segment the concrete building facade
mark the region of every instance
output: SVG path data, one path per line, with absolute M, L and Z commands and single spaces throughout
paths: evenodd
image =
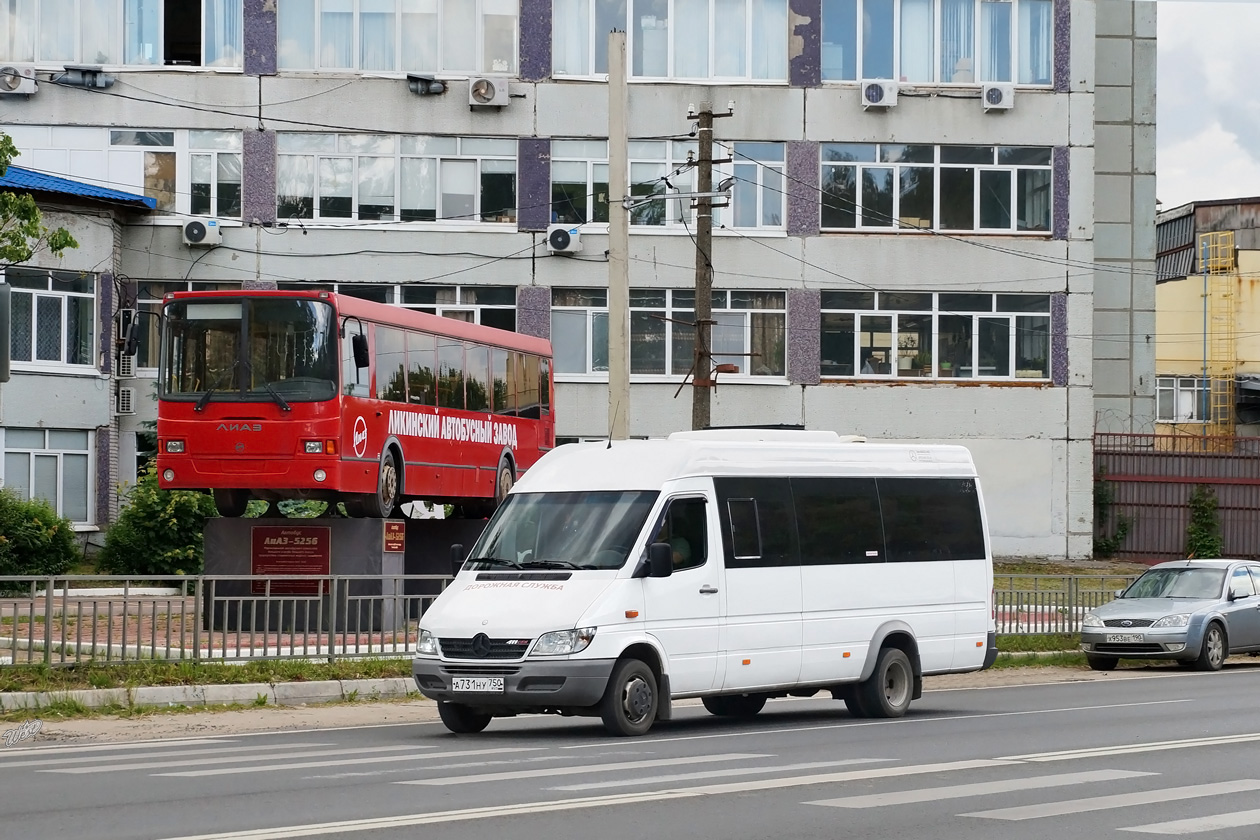
M 1097 416 L 1128 428 L 1154 417 L 1154 138 L 1155 4 L 1125 0 L 563 0 L 438 0 L 426 5 L 318 0 L 203 0 L 195 6 L 201 41 L 175 37 L 196 28 L 172 19 L 41 40 L 53 23 L 36 19 L 0 45 L 0 63 L 28 63 L 41 79 L 36 95 L 0 99 L 4 122 L 28 167 L 157 197 L 157 211 L 120 228 L 117 245 L 96 270 L 120 277 L 118 299 L 99 298 L 103 324 L 117 307 L 150 311 L 170 288 L 316 285 L 551 338 L 555 348 L 557 424 L 564 439 L 607 434 L 607 203 L 608 106 L 606 31 L 628 32 L 631 193 L 694 189 L 691 106 L 735 113 L 717 121 L 717 182 L 727 181 L 733 197 L 717 216 L 713 250 L 717 360 L 737 363 L 741 373 L 719 376 L 712 424 L 794 424 L 880 439 L 962 443 L 971 449 L 983 478 L 996 555 L 1086 557 L 1092 544 L 1092 437 Z M 692 358 L 694 214 L 680 201 L 656 201 L 633 212 L 630 239 L 632 436 L 659 436 L 690 425 L 689 388 L 676 397 Z M 136 414 L 112 419 L 124 464 L 152 404 L 153 319 L 143 318 Z M 219 219 L 223 243 L 211 248 L 184 245 L 183 225 L 203 215 Z M 114 80 L 108 88 L 77 86 L 65 66 L 99 63 Z M 470 106 L 470 87 L 478 77 L 507 88 L 507 96 L 490 108 Z M 555 223 L 580 232 L 581 252 L 551 253 L 546 232 Z

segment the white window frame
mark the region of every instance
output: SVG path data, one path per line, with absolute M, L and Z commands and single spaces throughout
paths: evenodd
M 551 165 L 550 189 L 552 198 L 552 222 L 579 225 L 603 226 L 608 224 L 608 220 L 598 221 L 594 220 L 599 189 L 602 184 L 606 216 L 612 199 L 608 192 L 609 166 L 607 147 L 607 140 L 600 139 L 580 140 L 553 139 L 551 145 Z M 560 220 L 555 208 L 559 201 L 555 196 L 555 186 L 558 182 L 555 175 L 556 163 L 567 164 L 581 164 L 586 168 L 585 189 L 586 204 L 585 211 L 586 219 L 572 222 Z M 600 150 L 592 147 L 602 147 L 602 155 L 590 155 L 589 152 Z M 571 180 L 562 183 L 577 183 Z
M 390 135 L 393 141 L 393 152 L 352 152 L 348 143 L 343 146 L 343 139 L 363 136 L 341 134 L 281 133 L 279 137 L 277 157 L 278 180 L 283 174 L 280 170 L 284 158 L 312 157 L 312 204 L 310 217 L 286 214 L 280 209 L 281 185 L 277 185 L 277 220 L 282 226 L 297 218 L 323 225 L 369 224 L 448 227 L 454 225 L 515 231 L 517 207 L 500 209 L 510 210 L 509 220 L 484 221 L 481 217 L 484 210 L 480 182 L 484 164 L 490 161 L 511 163 L 514 182 L 515 201 L 519 204 L 519 173 L 515 139 L 479 137 L 434 137 L 435 140 L 454 141 L 459 149 L 456 153 L 415 154 L 402 151 L 403 139 L 422 139 L 422 135 Z M 394 212 L 389 219 L 359 220 L 360 158 L 392 158 L 394 162 Z M 401 221 L 402 161 L 431 159 L 436 165 L 436 219 Z M 349 217 L 325 217 L 320 214 L 320 161 L 329 159 L 350 159 L 352 163 L 351 213 Z M 442 205 L 442 164 L 446 162 L 471 162 L 476 166 L 476 188 L 473 212 L 444 218 Z M 332 138 L 330 148 L 326 150 L 284 150 L 285 137 Z M 464 145 L 487 140 L 510 142 L 513 146 L 512 153 L 490 154 L 464 151 Z
M 1049 78 L 1044 82 L 1019 82 L 1022 67 L 1020 27 L 1025 11 L 1035 0 L 975 0 L 972 16 L 972 79 L 944 79 L 940 59 L 942 49 L 943 29 L 941 0 L 932 0 L 933 33 L 932 38 L 932 80 L 908 81 L 902 72 L 902 0 L 895 0 L 893 7 L 893 78 L 902 84 L 959 87 L 976 87 L 989 82 L 1017 85 L 1022 88 L 1052 89 L 1054 84 L 1054 10 L 1050 7 L 1051 20 L 1044 46 L 1049 56 Z M 1011 9 L 1011 26 L 1009 50 L 1011 68 L 1010 79 L 987 79 L 981 69 L 985 62 L 984 47 L 982 34 L 984 6 L 992 2 L 1009 4 Z M 864 49 L 864 7 L 868 0 L 854 0 L 856 10 L 853 24 L 856 58 L 854 64 L 854 78 L 823 78 L 824 83 L 853 84 L 865 79 L 886 77 L 867 73 L 863 69 Z M 829 3 L 824 0 L 821 18 L 825 27 Z M 822 46 L 824 51 L 833 44 L 826 42 Z
M 159 326 L 164 294 L 176 291 L 214 291 L 239 289 L 241 284 L 236 282 L 202 281 L 175 281 L 159 279 L 149 280 L 140 279 L 135 281 L 137 285 L 134 307 L 138 312 L 137 334 L 148 336 L 154 364 L 145 364 L 149 359 L 141 358 L 138 351 L 136 362 L 136 374 L 138 378 L 156 378 L 158 373 L 157 363 L 160 352 L 160 331 Z
M 242 214 L 244 173 L 243 168 L 242 134 L 238 131 L 193 131 L 188 132 L 187 144 L 188 148 L 187 184 L 189 205 L 188 210 L 189 214 L 221 218 L 240 218 Z M 195 165 L 198 157 L 207 158 L 211 174 L 209 183 L 210 191 L 210 211 L 205 213 L 196 213 L 192 206 Z M 235 166 L 241 177 L 237 184 L 238 190 L 235 213 L 222 213 L 220 187 L 227 182 L 220 180 L 220 167 L 229 161 L 235 157 Z M 179 168 L 177 151 L 177 173 Z
M 634 73 L 636 51 L 639 47 L 639 28 L 634 25 L 634 0 L 625 0 L 626 15 L 618 27 L 626 32 L 629 80 L 650 82 L 669 81 L 720 80 L 725 83 L 786 84 L 789 79 L 789 63 L 788 46 L 791 27 L 788 0 L 780 0 L 786 25 L 781 35 L 783 47 L 781 73 L 764 77 L 752 75 L 753 45 L 763 39 L 763 33 L 754 30 L 752 2 L 744 5 L 744 74 L 717 76 L 714 71 L 718 48 L 716 29 L 717 0 L 708 0 L 707 25 L 707 73 L 702 76 L 680 76 L 675 73 L 676 33 L 675 0 L 666 0 L 666 72 L 664 76 Z M 555 69 L 553 56 L 553 75 L 558 78 L 606 79 L 607 69 L 596 66 L 597 39 L 606 39 L 608 33 L 600 29 L 597 22 L 600 16 L 594 13 L 595 4 L 609 3 L 617 0 L 579 0 L 586 23 L 587 54 L 582 72 L 564 72 Z M 566 3 L 553 2 L 553 33 L 566 22 L 557 17 L 566 10 Z
M 394 12 L 394 68 L 362 70 L 362 0 L 352 0 L 352 61 L 350 66 L 330 65 L 325 67 L 321 62 L 322 44 L 323 0 L 311 0 L 315 17 L 311 26 L 312 40 L 310 54 L 315 57 L 314 66 L 284 63 L 283 50 L 278 48 L 278 68 L 281 73 L 319 71 L 327 73 L 366 73 L 374 75 L 394 76 L 409 73 L 436 73 L 453 78 L 486 75 L 517 77 L 519 65 L 520 24 L 519 7 L 515 7 L 512 55 L 506 68 L 495 68 L 494 59 L 486 55 L 486 35 L 485 22 L 487 6 L 494 7 L 497 0 L 431 0 L 437 7 L 437 18 L 439 64 L 435 67 L 404 67 L 403 48 L 404 5 L 408 0 L 398 0 Z M 474 3 L 476 7 L 476 67 L 448 66 L 443 45 L 445 40 L 442 35 L 447 3 Z M 293 0 L 279 0 L 278 17 L 284 17 L 286 7 L 293 9 Z M 282 40 L 284 35 L 283 24 L 278 20 L 278 38 Z M 505 16 L 495 12 L 493 16 Z
M 18 359 L 15 352 L 10 364 L 14 371 L 38 373 L 43 372 L 61 374 L 96 375 L 99 371 L 98 364 L 99 307 L 96 292 L 99 279 L 95 274 L 81 275 L 77 272 L 50 271 L 25 267 L 12 267 L 7 271 L 15 279 L 19 272 L 23 274 L 33 273 L 45 276 L 50 284 L 43 290 L 15 287 L 10 291 L 14 299 L 12 308 L 16 312 L 16 299 L 19 295 L 31 297 L 31 343 L 29 360 Z M 67 361 L 66 347 L 69 327 L 68 303 L 70 299 L 91 301 L 90 334 L 87 340 L 87 351 L 90 361 L 86 363 L 72 363 Z M 37 358 L 39 333 L 38 302 L 46 299 L 57 300 L 60 307 L 60 333 L 58 338 L 59 360 L 41 360 Z M 93 292 L 74 292 L 63 288 L 71 279 L 77 280 L 90 279 Z M 16 323 L 11 330 L 11 341 L 16 339 Z M 0 277 L 6 273 L 0 270 Z
M 326 291 L 352 295 L 356 286 L 370 286 L 374 288 L 387 288 L 386 303 L 479 325 L 483 324 L 483 313 L 487 311 L 511 311 L 516 321 L 515 286 L 491 285 L 435 286 L 427 284 L 333 283 L 314 283 L 281 281 L 277 286 L 282 290 Z M 509 304 L 481 303 L 476 301 L 478 292 L 487 289 L 511 289 L 513 302 Z M 439 297 L 451 298 L 433 303 L 407 301 L 408 289 L 434 289 Z
M 931 380 L 1042 383 L 1052 381 L 1051 350 L 1053 339 L 1053 319 L 1049 294 L 969 292 L 924 293 L 918 292 L 881 292 L 874 292 L 875 302 L 870 308 L 827 306 L 825 291 L 821 310 L 820 349 L 826 353 L 827 343 L 822 337 L 828 315 L 850 315 L 854 317 L 853 372 L 849 374 L 823 370 L 820 374 L 824 380 L 876 379 L 921 382 Z M 931 323 L 931 366 L 926 374 L 901 374 L 896 359 L 904 349 L 899 332 L 899 316 L 929 318 Z M 956 371 L 943 372 L 941 362 L 941 317 L 962 317 L 971 319 L 970 376 L 965 376 Z M 1004 320 L 1008 320 L 1008 375 L 980 375 L 980 321 Z M 890 366 L 887 371 L 863 372 L 862 318 L 889 318 L 891 326 L 887 336 L 893 359 L 880 360 Z M 1018 347 L 1020 318 L 1045 318 L 1047 323 L 1044 369 L 1018 368 Z M 951 311 L 942 300 L 941 294 L 983 295 L 990 298 L 990 309 L 984 310 Z M 931 301 L 931 309 L 910 309 L 883 305 L 884 295 L 929 294 Z M 1003 308 L 999 298 L 1038 298 L 1046 298 L 1045 310 L 1026 311 Z
M 1168 375 L 1157 375 L 1156 380 L 1156 422 L 1168 424 L 1189 424 L 1202 425 L 1210 421 L 1211 408 L 1210 403 L 1211 378 L 1205 379 L 1201 374 L 1188 376 Z M 1171 394 L 1173 404 L 1174 416 L 1169 417 L 1161 413 L 1161 397 L 1166 394 Z M 1189 403 L 1191 407 L 1188 415 L 1182 412 L 1180 406 L 1188 391 L 1190 396 Z
M 1049 238 L 1053 236 L 1053 150 L 1049 147 L 1020 147 L 1006 146 L 976 147 L 992 149 L 993 154 L 989 163 L 946 163 L 942 161 L 943 151 L 951 146 L 933 146 L 933 162 L 881 162 L 882 147 L 896 148 L 907 145 L 926 146 L 931 144 L 822 143 L 820 147 L 820 230 L 825 233 L 878 232 L 910 233 L 940 231 L 955 233 L 1000 234 Z M 933 172 L 933 225 L 929 228 L 902 224 L 900 180 L 902 169 L 931 168 Z M 972 210 L 973 228 L 952 228 L 944 226 L 941 218 L 943 171 L 973 169 Z M 851 227 L 826 226 L 822 215 L 829 199 L 826 189 L 829 170 L 852 166 L 855 170 L 856 202 L 853 208 L 856 223 Z M 890 222 L 885 225 L 863 225 L 862 169 L 893 169 L 893 207 Z M 981 181 L 985 172 L 1010 172 L 1010 226 L 1003 228 L 981 228 Z M 1024 171 L 1045 173 L 1046 209 L 1048 214 L 1044 228 L 1021 229 L 1019 214 L 1019 176 Z M 874 151 L 873 161 L 831 161 L 826 159 L 828 147 L 853 146 L 871 147 Z M 1008 149 L 1042 152 L 1050 162 L 1045 164 L 999 164 L 1003 151 Z
M 165 5 L 158 2 L 156 27 L 162 42 L 157 44 L 153 60 L 140 62 L 126 62 L 127 29 L 127 10 L 131 0 L 71 0 L 74 9 L 70 20 L 57 17 L 49 21 L 42 19 L 46 8 L 37 0 L 0 0 L 0 18 L 5 14 L 5 7 L 11 4 L 19 10 L 29 8 L 28 17 L 35 22 L 29 29 L 29 51 L 17 54 L 8 49 L 6 39 L 0 39 L 0 63 L 32 63 L 41 69 L 63 70 L 66 65 L 102 65 L 105 69 L 125 68 L 130 72 L 139 70 L 241 72 L 243 68 L 243 0 L 229 0 L 237 5 L 238 28 L 236 34 L 236 44 L 219 44 L 218 53 L 239 46 L 233 62 L 206 64 L 207 14 L 203 0 L 193 0 L 200 4 L 201 54 L 197 65 L 166 65 L 162 51 L 165 40 Z M 112 21 L 114 32 L 114 60 L 101 62 L 98 55 L 85 55 L 82 37 L 84 28 L 93 25 L 86 17 L 85 5 L 112 6 Z M 75 46 L 73 57 L 49 57 L 40 54 L 42 29 L 50 26 L 62 31 L 68 27 L 73 30 Z
M 88 429 L 76 429 L 24 428 L 8 430 L 0 429 L 4 440 L 3 455 L 16 454 L 29 454 L 27 488 L 34 490 L 34 473 L 36 456 L 45 457 L 55 457 L 57 462 L 57 498 L 50 501 L 59 516 L 64 516 L 66 490 L 65 486 L 64 459 L 66 455 L 84 455 L 87 459 L 87 471 L 85 491 L 85 502 L 86 518 L 70 520 L 79 529 L 89 528 L 95 523 L 95 431 Z M 73 449 L 51 449 L 48 444 L 50 433 L 65 432 L 87 435 L 87 450 Z M 10 446 L 8 431 L 39 432 L 44 433 L 44 447 L 39 449 Z M 3 470 L 8 457 L 0 458 L 0 474 L 3 478 L 3 487 L 13 487 L 13 478 Z
M 714 209 L 714 225 L 746 230 L 787 232 L 787 184 L 786 175 L 787 145 L 781 142 L 736 141 L 715 144 L 715 156 L 731 159 L 729 163 L 716 164 L 714 168 L 713 183 L 715 191 L 725 178 L 732 179 L 730 207 Z M 737 209 L 741 183 L 751 181 L 744 176 L 750 172 L 754 173 L 753 183 L 757 202 L 756 215 L 757 223 L 750 226 L 737 224 Z M 747 151 L 758 151 L 768 146 L 778 146 L 780 153 L 776 158 L 757 154 L 747 155 Z M 766 223 L 765 215 L 771 204 L 776 204 L 780 221 L 776 223 Z
M 715 322 L 713 364 L 728 362 L 739 366 L 739 374 L 721 374 L 722 380 L 747 384 L 757 383 L 782 384 L 786 381 L 786 292 L 775 290 L 717 290 L 713 291 L 712 310 Z M 674 337 L 675 320 L 689 322 L 694 318 L 694 291 L 650 288 L 633 288 L 631 292 L 631 301 L 638 294 L 665 294 L 665 307 L 630 304 L 631 315 L 637 312 L 664 313 L 666 352 L 664 362 L 666 373 L 631 374 L 631 383 L 676 383 L 684 379 L 684 374 L 675 372 Z M 755 374 L 749 372 L 756 360 L 747 354 L 752 350 L 752 318 L 754 314 L 782 316 L 784 328 L 784 358 L 776 360 L 783 373 Z M 586 314 L 585 343 L 586 370 L 582 372 L 554 372 L 556 382 L 607 382 L 608 370 L 592 366 L 595 356 L 593 341 L 595 321 L 607 318 L 606 289 L 581 289 L 595 299 L 604 299 L 605 305 L 575 306 L 552 305 L 552 313 L 577 312 Z M 784 308 L 755 309 L 732 306 L 732 297 L 743 294 L 782 296 Z M 717 331 L 738 330 L 741 337 L 740 355 L 723 354 L 716 350 Z M 629 362 L 634 336 L 628 335 L 627 358 Z M 692 358 L 688 355 L 684 373 L 691 368 Z M 553 328 L 553 347 L 556 333 Z

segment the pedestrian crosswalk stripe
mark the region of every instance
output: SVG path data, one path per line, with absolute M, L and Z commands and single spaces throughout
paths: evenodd
M 441 778 L 400 781 L 395 784 L 441 786 L 534 778 L 544 776 L 575 775 L 583 773 L 629 771 L 659 767 L 764 758 L 769 758 L 774 756 L 755 754 L 722 754 L 718 755 L 696 756 L 588 765 L 578 765 L 565 767 L 503 772 Z
M 1137 792 L 1033 805 L 1004 808 L 964 814 L 960 816 L 1017 821 L 1073 814 L 1139 805 L 1158 804 L 1174 801 L 1226 794 L 1260 790 L 1260 780 L 1243 779 L 1232 781 Z
M 870 758 L 807 763 L 713 770 L 691 773 L 618 780 L 608 780 L 547 788 L 556 791 L 578 791 L 643 785 L 657 783 L 668 783 L 716 778 L 723 778 L 779 772 L 784 772 L 884 762 L 891 760 Z
M 1165 835 L 1185 835 L 1238 827 L 1260 825 L 1260 810 L 1245 811 L 1194 818 L 1123 828 L 1118 830 L 1129 832 Z
M 1178 749 L 1193 748 L 1260 741 L 1260 733 L 1244 734 L 1130 744 L 1126 744 L 1002 757 L 1006 760 L 1036 762 L 1058 761 L 1105 757 Z
M 541 751 L 542 748 L 496 748 L 494 749 L 470 750 L 432 753 L 428 752 L 396 756 L 378 756 L 365 758 L 332 760 L 315 762 L 302 762 L 222 768 L 153 774 L 162 777 L 176 777 L 191 778 L 224 775 L 237 775 L 332 766 L 344 766 L 404 762 L 456 757 Z M 292 756 L 283 756 L 286 760 Z
M 171 759 L 172 754 L 168 752 L 159 753 L 148 752 L 123 755 L 97 755 L 73 757 L 56 757 L 45 759 L 29 759 L 10 762 L 6 761 L 0 768 L 4 769 L 28 767 L 48 767 L 110 762 L 107 769 L 112 770 L 117 768 L 121 762 L 128 762 L 149 759 Z M 267 744 L 184 750 L 177 753 L 181 759 L 190 756 L 220 756 L 224 754 L 270 752 L 335 746 L 329 743 L 296 743 L 280 745 Z M 237 760 L 247 760 L 250 756 L 240 755 Z M 190 760 L 179 763 L 203 763 Z
M 1158 774 L 1145 772 L 1114 770 L 1099 770 L 1083 772 L 992 781 L 933 788 L 923 788 L 878 794 L 863 795 L 807 802 L 811 805 L 860 809 L 912 804 L 1027 790 L 1031 790 L 1117 780 Z
M 250 756 L 233 755 L 205 758 L 183 758 L 167 760 L 129 763 L 116 763 L 85 767 L 65 767 L 45 769 L 36 772 L 66 774 L 88 774 L 168 768 L 195 764 L 200 766 L 216 764 L 239 763 L 250 759 Z M 377 752 L 417 751 L 415 745 L 400 745 L 369 748 L 349 748 L 318 750 L 288 753 L 284 754 L 283 759 L 308 758 L 341 755 L 360 755 Z M 266 756 L 271 760 L 277 756 Z

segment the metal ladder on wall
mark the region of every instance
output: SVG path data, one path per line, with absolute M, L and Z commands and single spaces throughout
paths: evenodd
M 1209 412 L 1206 433 L 1217 439 L 1232 438 L 1236 431 L 1235 386 L 1237 367 L 1236 324 L 1237 295 L 1239 287 L 1233 230 L 1200 234 L 1199 243 L 1200 271 L 1206 275 L 1208 298 L 1208 361 Z

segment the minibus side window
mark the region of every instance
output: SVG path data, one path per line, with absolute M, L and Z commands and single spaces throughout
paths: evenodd
M 739 560 L 760 559 L 762 555 L 760 530 L 759 529 L 757 503 L 755 499 L 728 499 L 727 504 L 731 525 L 733 559 Z
M 811 477 L 807 478 L 793 478 L 791 482 L 798 524 L 802 565 L 885 563 L 884 536 L 876 480 L 869 477 Z
M 918 478 L 878 478 L 877 482 L 884 522 L 889 562 L 947 561 L 951 560 L 982 559 L 986 556 L 978 493 L 974 479 Z
M 721 519 L 726 564 L 728 568 L 795 566 L 800 565 L 796 517 L 790 480 L 786 477 L 725 477 L 714 479 Z
M 701 567 L 707 562 L 707 525 L 706 504 L 704 498 L 684 498 L 671 501 L 653 541 L 671 545 L 674 572 Z

